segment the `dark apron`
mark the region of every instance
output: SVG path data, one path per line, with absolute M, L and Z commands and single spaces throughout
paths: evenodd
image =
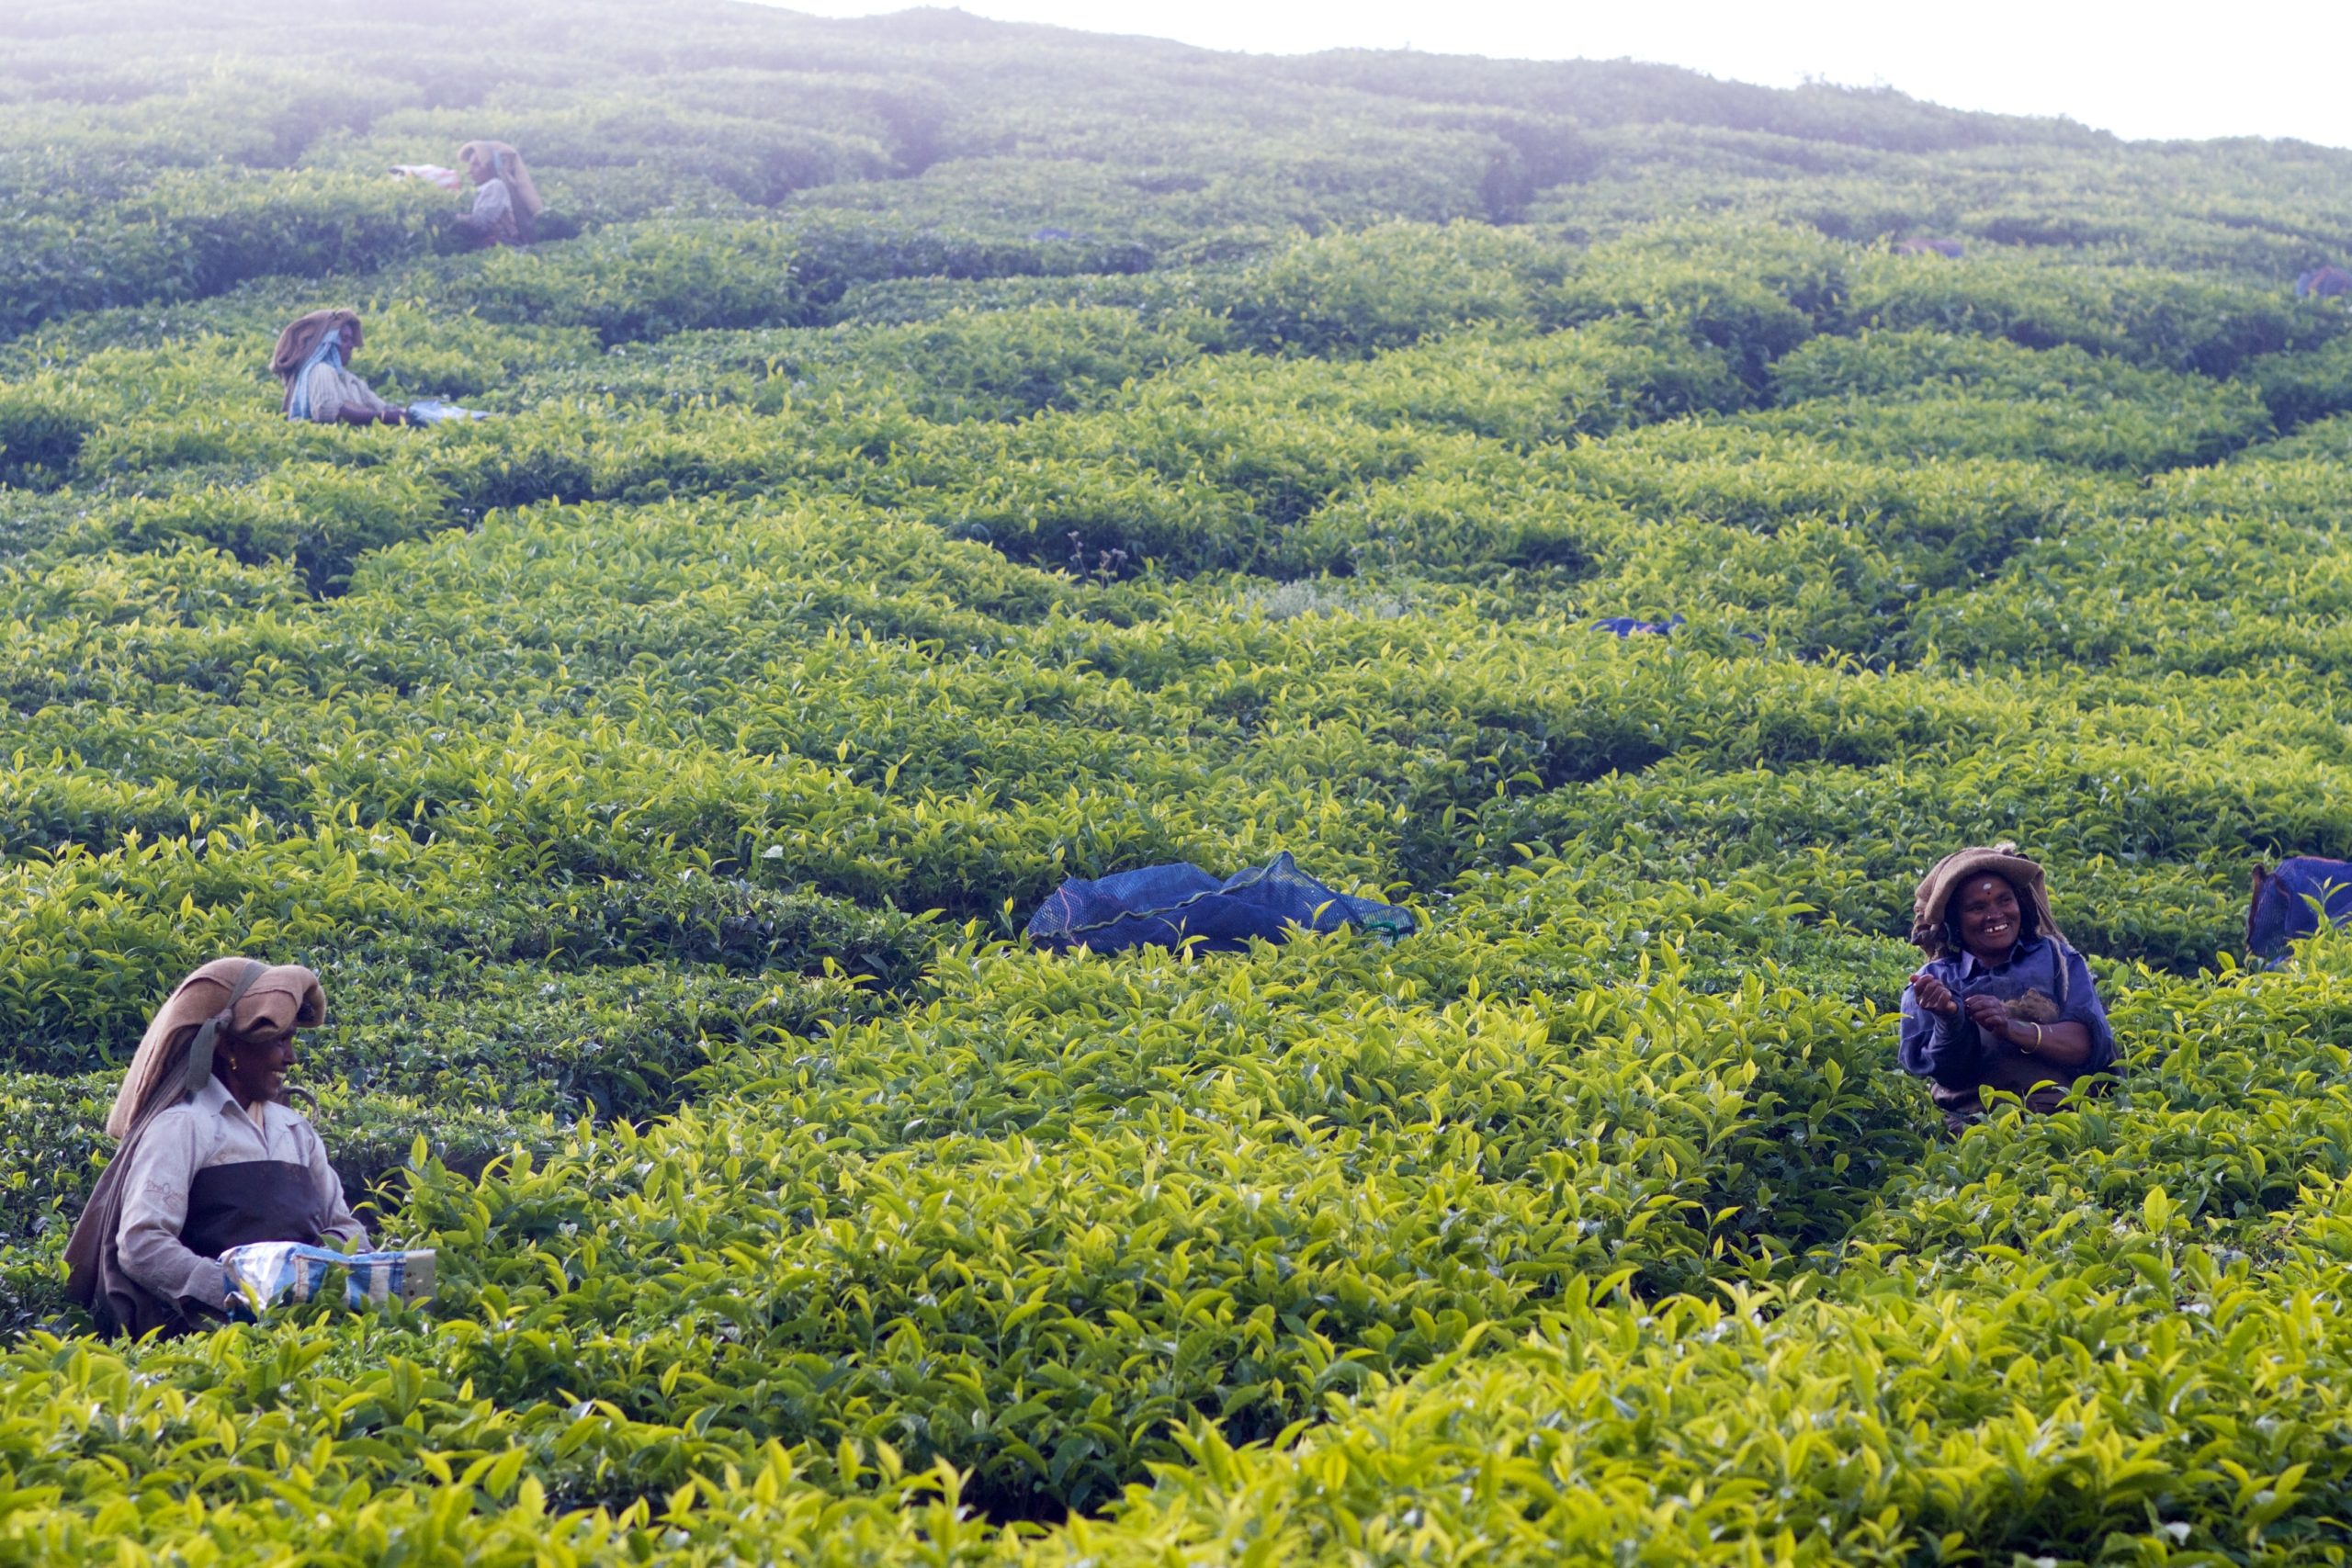
M 182 1230 L 182 1243 L 201 1256 L 216 1258 L 232 1247 L 260 1242 L 290 1242 L 319 1246 L 327 1218 L 316 1179 L 307 1164 L 263 1160 L 218 1165 L 198 1172 L 190 1184 L 187 1213 Z

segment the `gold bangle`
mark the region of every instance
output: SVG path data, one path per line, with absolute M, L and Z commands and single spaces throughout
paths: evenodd
M 2019 1048 L 2027 1054 L 2038 1054 L 2044 1042 L 2044 1034 L 2043 1026 L 2038 1021 L 2033 1021 L 2032 1025 L 2035 1031 L 2034 1040 L 2030 1046 L 2022 1046 Z

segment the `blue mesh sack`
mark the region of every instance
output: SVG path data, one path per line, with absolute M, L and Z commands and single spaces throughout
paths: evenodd
M 1349 923 L 1388 940 L 1413 932 L 1418 923 L 1411 910 L 1341 894 L 1301 872 L 1286 852 L 1265 866 L 1243 871 L 1223 882 L 1188 863 L 1153 866 L 1092 880 L 1070 878 L 1045 900 L 1025 927 L 1029 939 L 1051 950 L 1084 946 L 1099 953 L 1146 945 L 1174 947 L 1189 940 L 1197 950 L 1238 951 L 1254 938 L 1283 942 L 1293 928 L 1329 932 Z
M 2256 868 L 2247 922 L 2247 949 L 2256 958 L 2274 962 L 2284 958 L 2292 941 L 2314 934 L 2320 928 L 2323 911 L 2329 926 L 2340 926 L 2352 919 L 2352 863 L 2315 857 L 2290 857 L 2267 874 Z

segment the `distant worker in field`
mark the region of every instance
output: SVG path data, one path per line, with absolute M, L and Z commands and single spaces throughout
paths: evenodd
M 281 1100 L 299 1031 L 322 1022 L 325 1001 L 316 976 L 308 968 L 231 956 L 206 964 L 184 979 L 148 1025 L 106 1124 L 119 1147 L 96 1186 L 67 1247 L 70 1293 L 110 1333 L 181 1332 L 219 1323 L 241 1298 L 222 1254 L 254 1243 L 368 1243 L 315 1131 Z
M 1933 1081 L 1932 1096 L 1955 1133 L 1981 1115 L 1984 1088 L 2015 1093 L 2035 1112 L 2054 1111 L 2075 1081 L 2108 1070 L 2117 1058 L 2116 1043 L 2086 961 L 2065 941 L 2052 914 L 2041 866 L 2004 845 L 1964 849 L 1939 862 L 1916 890 L 1913 939 L 1929 960 L 1913 977 L 1902 1001 L 1899 1060 L 1905 1070 Z
M 470 207 L 453 220 L 458 230 L 482 246 L 521 246 L 530 243 L 544 204 L 520 155 L 509 143 L 487 140 L 468 141 L 459 150 L 460 161 L 476 191 Z
M 2352 296 L 2352 272 L 2333 265 L 2304 272 L 2299 276 L 2295 288 L 2296 298 L 2329 299 Z
M 407 423 L 407 412 L 380 399 L 346 367 L 364 341 L 358 315 L 346 308 L 314 310 L 296 319 L 280 333 L 269 366 L 285 385 L 284 412 L 288 420 L 322 423 Z
M 2315 856 L 2294 856 L 2282 861 L 2273 871 L 2256 867 L 2246 926 L 2248 950 L 2253 960 L 2274 968 L 2289 960 L 2292 942 L 2313 936 L 2324 927 L 2340 928 L 2352 923 L 2352 863 Z

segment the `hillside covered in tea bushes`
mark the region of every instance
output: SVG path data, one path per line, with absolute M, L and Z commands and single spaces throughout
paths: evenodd
M 240 1563 L 2337 1562 L 2352 1533 L 2352 946 L 2324 940 L 2271 972 L 2242 962 L 2246 871 L 2283 853 L 2352 856 L 2352 312 L 2293 295 L 2298 273 L 2352 259 L 2352 153 L 2280 142 L 2156 144 L 1829 87 L 1771 92 L 1652 66 L 1369 53 L 1245 57 L 921 12 L 845 22 L 714 0 L 327 3 L 30 0 L 0 66 L 0 1562 Z M 62 1242 L 105 1154 L 100 1121 L 148 1012 L 195 962 L 232 950 L 316 966 L 331 1001 L 298 1076 L 381 1238 L 440 1249 L 439 1297 L 379 1317 L 318 1310 L 137 1348 L 94 1339 L 62 1296 Z M 1946 849 L 2005 837 L 2043 858 L 2124 1043 L 2124 1086 L 2079 1110 L 1949 1136 L 1894 1053 L 1913 882 Z M 1425 930 L 1391 947 L 1345 933 L 1223 956 L 1040 954 L 1015 939 L 1059 880 L 1188 858 L 1222 875 L 1285 851 L 1330 883 L 1414 906 Z M 285 320 L 332 304 L 365 317 L 357 371 L 391 396 L 454 398 L 498 417 L 429 430 L 290 425 L 266 361 Z M 487 136 L 521 147 L 552 210 L 531 251 L 463 248 L 445 193 L 386 175 Z M 1595 617 L 1677 615 L 1671 637 L 1610 637 Z

